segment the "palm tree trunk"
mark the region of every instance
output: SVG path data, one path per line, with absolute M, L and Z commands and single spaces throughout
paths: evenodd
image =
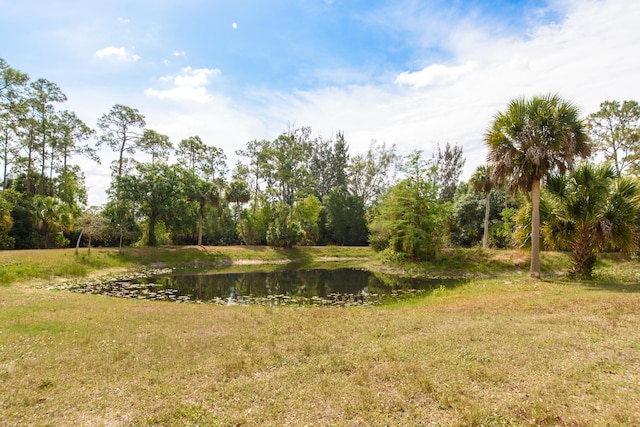
M 531 277 L 540 278 L 541 273 L 540 254 L 540 214 L 539 210 L 540 206 L 540 179 L 538 178 L 533 180 L 531 191 L 532 197 L 532 216 L 531 239 L 531 256 L 530 273 Z
M 198 233 L 197 244 L 198 246 L 202 246 L 203 223 L 204 208 L 204 204 L 201 204 L 199 209 L 198 228 Z
M 577 228 L 577 240 L 572 244 L 573 273 L 577 276 L 583 278 L 587 278 L 591 276 L 596 257 L 595 251 L 596 247 L 596 240 L 588 226 L 582 226 Z
M 484 249 L 488 248 L 489 223 L 490 211 L 490 193 L 485 193 L 485 211 L 484 226 L 483 243 L 483 247 Z

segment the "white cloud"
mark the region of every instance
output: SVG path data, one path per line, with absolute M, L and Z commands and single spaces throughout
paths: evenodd
M 132 61 L 136 61 L 140 58 L 137 54 L 133 53 L 134 48 L 129 49 L 122 47 L 109 46 L 100 50 L 96 51 L 95 55 L 99 58 L 104 59 L 114 59 L 120 61 L 127 62 Z
M 222 72 L 218 69 L 208 69 L 204 68 L 200 69 L 193 69 L 190 67 L 186 67 L 182 69 L 183 74 L 179 75 L 174 78 L 174 82 L 176 86 L 190 86 L 195 87 L 206 86 L 209 82 L 210 77 L 218 75 Z
M 405 84 L 416 87 L 436 86 L 450 84 L 454 83 L 466 74 L 472 72 L 476 66 L 475 62 L 469 62 L 461 66 L 456 66 L 450 67 L 440 64 L 433 64 L 417 72 L 404 72 L 397 76 L 395 82 L 401 84 Z
M 145 90 L 145 94 L 162 99 L 181 101 L 193 101 L 201 103 L 206 103 L 211 101 L 211 96 L 204 87 L 199 87 L 183 86 L 161 91 L 151 88 Z
M 193 69 L 189 66 L 182 69 L 180 74 L 161 78 L 161 81 L 170 83 L 174 86 L 164 90 L 160 90 L 152 88 L 145 90 L 145 94 L 162 99 L 178 101 L 191 101 L 199 103 L 210 103 L 214 97 L 208 92 L 207 88 L 211 78 L 221 73 L 220 69 L 206 69 L 208 68 Z

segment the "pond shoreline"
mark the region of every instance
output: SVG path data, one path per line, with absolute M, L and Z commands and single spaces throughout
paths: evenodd
M 124 298 L 185 303 L 189 302 L 222 305 L 257 305 L 273 307 L 293 306 L 338 307 L 360 307 L 373 306 L 415 295 L 444 286 L 453 286 L 453 280 L 430 280 L 398 277 L 376 273 L 360 266 L 350 265 L 346 262 L 331 263 L 326 261 L 312 264 L 277 263 L 285 268 L 272 270 L 249 268 L 230 271 L 223 266 L 219 269 L 204 265 L 200 269 L 160 266 L 114 275 L 99 276 L 77 280 L 70 280 L 42 286 L 46 290 L 93 294 Z M 243 267 L 263 266 L 268 264 L 253 262 Z
M 209 267 L 214 268 L 278 268 L 289 265 L 314 265 L 352 263 L 368 270 L 399 277 L 438 279 L 459 278 L 485 278 L 524 273 L 528 270 L 528 253 L 518 250 L 488 249 L 475 248 L 465 249 L 445 249 L 438 260 L 430 262 L 417 262 L 406 260 L 388 260 L 368 247 L 297 247 L 290 249 L 254 246 L 205 247 L 189 246 L 125 248 L 121 251 L 116 248 L 92 248 L 90 256 L 82 247 L 77 255 L 73 249 L 28 250 L 0 251 L 0 259 L 6 268 L 0 274 L 0 286 L 12 284 L 39 285 L 81 278 L 90 278 L 136 271 L 150 267 L 195 268 Z M 569 269 L 570 262 L 566 254 L 545 251 L 542 255 L 543 275 L 554 276 Z

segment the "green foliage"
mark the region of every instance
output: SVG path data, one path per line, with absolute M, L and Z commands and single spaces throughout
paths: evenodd
M 605 160 L 612 164 L 619 178 L 628 168 L 638 176 L 640 169 L 640 105 L 637 101 L 629 100 L 621 103 L 617 101 L 605 101 L 600 104 L 600 110 L 588 116 L 588 127 L 597 151 L 604 154 Z
M 451 244 L 459 246 L 470 247 L 480 243 L 484 233 L 483 226 L 487 203 L 486 195 L 475 193 L 470 185 L 462 183 L 456 192 L 452 207 L 452 216 L 448 223 Z M 490 190 L 489 197 L 489 241 L 493 247 L 512 247 L 511 239 L 513 232 L 513 221 L 510 222 L 509 211 L 515 214 L 515 210 L 518 206 L 517 200 L 508 196 L 503 189 Z M 502 214 L 506 210 L 508 218 L 503 218 Z
M 208 245 L 234 245 L 242 242 L 238 233 L 238 225 L 234 218 L 231 210 L 225 206 L 214 207 L 209 205 L 205 214 L 206 222 L 206 226 L 203 237 L 203 244 Z
M 242 207 L 243 204 L 248 202 L 251 196 L 250 191 L 248 185 L 246 181 L 238 180 L 232 180 L 228 185 L 225 190 L 225 197 L 227 202 L 234 204 L 234 215 L 237 221 L 239 219 Z
M 11 214 L 14 206 L 7 198 L 4 194 L 8 194 L 9 190 L 4 190 L 0 192 L 0 249 L 12 249 L 16 240 L 8 234 L 13 226 L 13 218 Z
M 366 154 L 357 155 L 352 157 L 348 167 L 349 179 L 348 188 L 350 193 L 360 198 L 364 206 L 369 207 L 383 194 L 388 190 L 394 180 L 396 168 L 400 159 L 396 152 L 395 144 L 388 149 L 385 143 L 379 144 L 373 140 Z
M 87 194 L 85 185 L 84 174 L 78 165 L 73 165 L 66 168 L 66 171 L 60 174 L 57 179 L 58 185 L 59 198 L 68 206 L 75 216 L 81 215 L 82 207 L 86 205 L 87 201 Z
M 11 189 L 9 190 L 4 190 L 3 194 L 6 198 L 13 206 L 11 213 L 13 222 L 12 227 L 9 231 L 9 236 L 14 242 L 14 249 L 20 249 L 35 248 L 39 247 L 41 239 L 36 227 L 36 220 L 33 210 L 33 206 L 30 198 L 24 197 L 23 193 Z
M 48 196 L 42 196 L 38 195 L 33 198 L 32 204 L 38 229 L 42 235 L 44 248 L 55 247 L 65 247 L 70 242 L 62 234 L 61 232 L 70 231 L 73 225 L 73 216 L 68 206 L 59 199 Z
M 269 225 L 266 236 L 267 243 L 273 246 L 289 248 L 301 241 L 303 237 L 303 232 L 298 221 L 292 219 L 292 209 L 285 202 L 280 202 L 275 206 L 273 219 Z
M 321 206 L 320 202 L 316 196 L 310 195 L 296 203 L 293 212 L 293 219 L 299 223 L 303 235 L 299 243 L 306 245 L 314 245 L 320 240 L 318 223 L 321 210 Z
M 516 98 L 511 101 L 505 111 L 497 114 L 485 136 L 489 149 L 489 160 L 493 166 L 493 177 L 499 182 L 507 181 L 512 192 L 520 190 L 526 193 L 530 192 L 533 182 L 542 178 L 554 171 L 562 173 L 573 170 L 576 158 L 588 156 L 591 152 L 585 127 L 579 116 L 579 111 L 576 106 L 556 95 L 550 94 L 542 96 L 536 96 L 530 99 Z
M 147 222 L 146 227 L 142 227 L 142 233 L 137 242 L 133 243 L 133 247 L 140 247 L 148 245 L 151 246 L 158 246 L 169 245 L 173 243 L 171 234 L 167 228 L 164 222 L 160 220 L 155 223 L 151 228 Z M 149 236 L 149 232 L 154 232 L 153 236 Z
M 492 220 L 492 224 L 490 228 L 490 240 L 495 247 L 500 248 L 511 248 L 515 247 L 514 233 L 515 231 L 517 208 L 513 207 L 503 209 L 500 213 L 500 218 Z
M 108 145 L 111 149 L 119 153 L 119 156 L 116 171 L 116 176 L 121 177 L 124 171 L 125 157 L 125 153 L 132 154 L 140 147 L 140 142 L 143 135 L 143 129 L 146 124 L 144 116 L 136 109 L 119 104 L 115 104 L 110 111 L 102 116 L 98 120 L 98 127 L 102 131 L 98 141 L 98 145 L 104 144 Z
M 108 227 L 108 219 L 103 215 L 101 213 L 98 208 L 94 206 L 85 212 L 75 220 L 76 227 L 81 229 L 80 234 L 76 243 L 76 254 L 78 253 L 78 249 L 81 243 L 81 237 L 85 236 L 87 239 L 87 246 L 90 254 L 92 242 L 93 240 L 102 238 L 106 235 Z
M 254 204 L 254 208 L 246 210 L 242 213 L 239 226 L 242 230 L 242 242 L 247 245 L 253 245 L 266 244 L 267 240 L 267 231 L 273 217 L 273 210 L 270 204 L 265 203 L 259 207 Z
M 152 156 L 152 164 L 159 162 L 166 162 L 169 157 L 169 153 L 172 146 L 168 136 L 159 133 L 151 129 L 145 129 L 138 143 L 141 149 Z
M 555 175 L 549 178 L 546 189 L 546 195 L 551 206 L 550 216 L 542 227 L 543 234 L 551 249 L 571 250 L 573 261 L 572 273 L 586 278 L 590 276 L 599 253 L 602 249 L 617 249 L 628 253 L 635 248 L 637 243 L 638 221 L 640 217 L 640 187 L 637 182 L 627 178 L 615 179 L 616 171 L 610 165 L 594 166 L 585 163 L 569 175 Z
M 432 156 L 433 163 L 435 167 L 435 173 L 433 178 L 436 186 L 438 187 L 438 199 L 441 203 L 452 201 L 456 190 L 461 173 L 465 163 L 465 160 L 462 155 L 463 149 L 456 144 L 452 145 L 447 142 L 443 151 L 438 143 L 437 150 Z
M 311 173 L 311 193 L 317 196 L 320 200 L 335 188 L 347 189 L 347 170 L 349 158 L 348 147 L 342 132 L 338 132 L 335 141 L 331 140 L 325 140 L 320 138 L 314 142 L 312 149 L 312 155 L 310 160 L 309 169 Z
M 159 164 L 138 164 L 136 175 L 124 176 L 119 179 L 118 183 L 122 200 L 130 202 L 135 211 L 147 218 L 147 225 L 146 235 L 148 239 L 148 244 L 153 246 L 158 244 L 155 227 L 160 221 L 169 222 L 179 208 L 181 202 L 184 198 L 184 170 L 178 165 Z
M 448 224 L 451 243 L 458 246 L 466 247 L 470 247 L 479 243 L 482 237 L 483 219 L 485 211 L 485 199 L 484 195 L 478 195 L 471 191 L 469 185 L 463 184 L 458 189 L 452 205 L 452 217 Z
M 498 113 L 485 136 L 489 149 L 488 158 L 493 168 L 492 176 L 500 183 L 507 182 L 512 193 L 520 191 L 531 195 L 532 207 L 530 240 L 531 244 L 531 257 L 530 274 L 534 277 L 540 277 L 540 192 L 542 180 L 551 173 L 556 171 L 561 174 L 573 170 L 577 157 L 587 157 L 591 150 L 583 121 L 579 118 L 579 110 L 575 105 L 554 94 L 542 95 L 530 99 L 516 98 L 511 101 L 506 111 Z
M 520 207 L 515 216 L 515 224 L 513 238 L 515 245 L 519 248 L 529 250 L 531 249 L 531 236 L 532 230 L 531 226 L 532 220 L 532 203 L 528 201 Z M 541 223 L 543 223 L 549 219 L 551 214 L 551 207 L 547 199 L 541 197 L 539 210 Z M 541 247 L 549 247 L 545 240 L 545 235 L 540 235 Z
M 407 156 L 404 168 L 408 177 L 389 190 L 377 207 L 370 226 L 370 240 L 372 247 L 377 250 L 387 248 L 393 252 L 403 254 L 408 258 L 414 260 L 428 260 L 435 259 L 443 245 L 444 224 L 449 212 L 449 204 L 441 204 L 437 202 L 437 188 L 433 183 L 432 176 L 434 172 L 433 166 L 424 162 L 419 151 Z
M 290 207 L 294 206 L 295 201 L 303 197 L 308 190 L 312 178 L 307 166 L 308 155 L 312 152 L 310 139 L 311 129 L 307 127 L 292 129 L 279 136 L 269 144 L 267 152 L 267 163 L 269 167 L 269 175 L 273 182 L 267 190 L 273 200 L 285 203 Z
M 349 193 L 345 190 L 338 188 L 334 188 L 330 193 L 323 198 L 323 209 L 326 217 L 325 232 L 327 242 L 342 245 L 363 245 L 367 243 L 368 237 L 368 232 L 365 214 L 365 208 L 362 200 L 358 197 Z

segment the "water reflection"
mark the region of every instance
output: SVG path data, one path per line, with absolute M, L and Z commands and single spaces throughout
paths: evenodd
M 108 280 L 93 280 L 86 282 L 65 284 L 64 289 L 78 292 L 100 294 L 126 298 L 161 300 L 181 302 L 206 302 L 224 305 L 257 305 L 280 306 L 297 305 L 338 306 L 374 305 L 391 298 L 400 298 L 443 286 L 454 286 L 460 281 L 446 280 L 406 279 L 373 273 L 365 270 L 351 268 L 321 269 L 288 268 L 276 271 L 233 272 L 207 271 L 176 272 L 169 269 L 156 270 Z
M 361 305 L 376 304 L 387 298 L 410 294 L 442 285 L 443 280 L 402 279 L 377 275 L 365 270 L 349 268 L 329 269 L 290 269 L 273 272 L 260 271 L 256 272 L 230 273 L 221 272 L 175 273 L 149 278 L 145 283 L 152 284 L 159 288 L 175 290 L 174 297 L 187 297 L 191 300 L 197 300 L 229 305 L 241 304 L 294 305 L 308 304 L 317 305 Z

